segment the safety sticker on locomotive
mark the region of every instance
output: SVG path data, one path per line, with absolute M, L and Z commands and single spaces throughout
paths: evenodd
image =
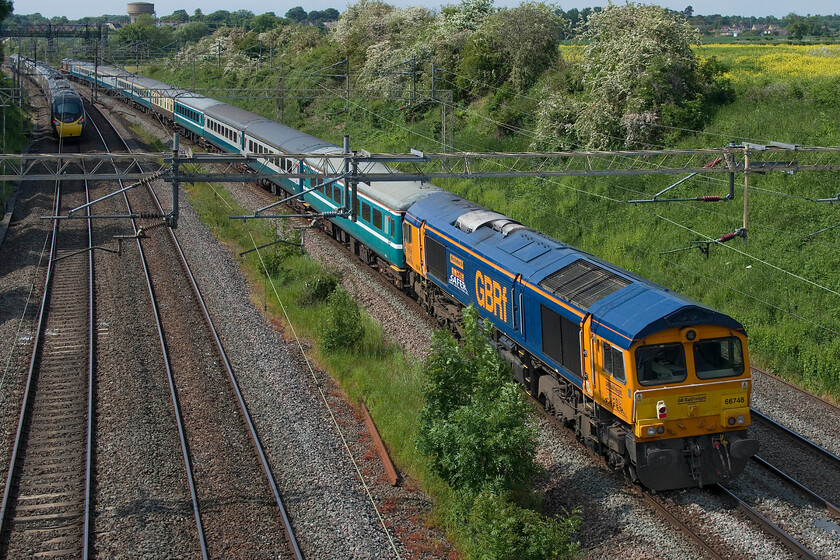
M 468 296 L 468 292 L 463 271 L 457 269 L 452 266 L 450 272 L 448 283 Z

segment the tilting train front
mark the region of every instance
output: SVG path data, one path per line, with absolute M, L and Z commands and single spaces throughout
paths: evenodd
M 36 82 L 48 100 L 50 108 L 50 124 L 53 136 L 58 139 L 68 139 L 81 137 L 86 123 L 86 117 L 83 98 L 74 88 L 71 82 L 64 77 L 59 71 L 45 64 L 28 59 L 14 53 L 10 58 L 10 62 L 13 68 L 22 71 Z
M 85 125 L 85 114 L 83 101 L 80 95 L 73 90 L 62 89 L 54 91 L 51 104 L 51 126 L 53 133 L 56 138 L 77 138 L 81 136 Z
M 458 304 L 475 306 L 496 328 L 496 342 L 503 356 L 512 364 L 516 379 L 558 417 L 574 427 L 578 436 L 616 467 L 625 469 L 649 489 L 661 490 L 711 484 L 737 476 L 757 449 L 757 441 L 748 437 L 751 383 L 744 327 L 731 318 L 582 252 L 454 195 L 443 193 L 431 195 L 409 208 L 404 232 L 407 262 L 422 303 L 444 322 L 456 321 Z

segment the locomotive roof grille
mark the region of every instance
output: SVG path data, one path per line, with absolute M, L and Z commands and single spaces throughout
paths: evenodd
M 567 301 L 574 304 L 583 309 L 587 309 L 592 305 L 624 287 L 630 285 L 631 281 L 594 264 L 581 259 L 574 262 L 553 273 L 540 282 L 540 286 Z

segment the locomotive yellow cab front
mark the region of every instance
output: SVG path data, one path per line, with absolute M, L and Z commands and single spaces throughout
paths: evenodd
M 747 436 L 747 428 L 750 423 L 750 398 L 751 382 L 744 334 L 720 327 L 708 325 L 662 332 L 640 342 L 630 349 L 636 385 L 633 389 L 635 456 L 635 473 L 644 484 L 654 489 L 678 484 L 679 479 L 692 480 L 701 485 L 717 482 L 737 476 L 743 469 L 747 459 L 758 450 L 758 441 Z

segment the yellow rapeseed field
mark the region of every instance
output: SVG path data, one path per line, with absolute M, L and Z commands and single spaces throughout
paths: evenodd
M 775 79 L 794 78 L 815 78 L 829 76 L 840 76 L 840 45 L 793 45 L 717 44 L 707 44 L 695 49 L 698 57 L 707 58 L 714 56 L 730 69 L 725 75 L 734 81 L 747 80 L 761 76 Z M 560 47 L 562 55 L 572 61 L 583 55 L 584 45 L 564 45 Z
M 840 45 L 713 45 L 705 45 L 697 50 L 700 57 L 715 56 L 729 67 L 728 77 L 734 80 L 745 79 L 761 76 L 776 78 L 814 78 L 826 76 L 840 76 Z

